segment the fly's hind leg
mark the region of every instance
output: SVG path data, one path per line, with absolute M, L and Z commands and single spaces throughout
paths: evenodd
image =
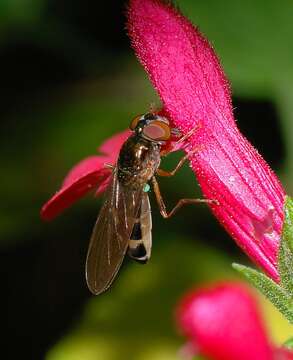
M 167 212 L 166 206 L 162 197 L 160 190 L 159 185 L 155 177 L 153 176 L 151 180 L 156 198 L 159 208 L 161 215 L 165 218 L 169 218 L 175 214 L 181 207 L 187 204 L 196 204 L 201 203 L 214 204 L 218 205 L 219 204 L 217 200 L 203 199 L 180 199 L 174 207 L 170 212 Z

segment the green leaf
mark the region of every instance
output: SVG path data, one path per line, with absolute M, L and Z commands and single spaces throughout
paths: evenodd
M 285 209 L 285 220 L 283 230 L 283 237 L 286 241 L 291 251 L 292 254 L 293 252 L 293 200 L 290 196 L 286 196 L 285 206 L 284 211 Z
M 293 200 L 287 195 L 284 208 L 285 216 L 280 247 L 278 257 L 278 269 L 280 277 L 280 283 L 278 284 L 262 273 L 248 267 L 237 264 L 232 264 L 233 268 L 240 272 L 273 303 L 276 307 L 287 319 L 291 323 L 293 323 Z
M 282 235 L 278 259 L 278 269 L 281 279 L 280 283 L 283 288 L 287 290 L 291 297 L 293 296 L 293 250 L 292 252 L 293 246 L 293 202 L 291 198 L 287 195 L 284 208 L 285 214 L 285 218 Z
M 277 284 L 267 276 L 260 272 L 251 268 L 238 264 L 232 264 L 233 268 L 241 273 L 258 289 L 269 299 L 282 314 L 286 317 L 289 322 L 293 324 L 293 300 L 289 293 L 284 288 Z
M 282 345 L 288 349 L 293 350 L 293 337 L 289 339 Z

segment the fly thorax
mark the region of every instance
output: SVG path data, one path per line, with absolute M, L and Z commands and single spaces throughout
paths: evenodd
M 160 144 L 146 140 L 138 136 L 131 136 L 124 144 L 121 149 L 118 160 L 118 179 L 123 185 L 132 187 L 133 188 L 137 188 L 148 182 L 154 174 L 160 163 Z

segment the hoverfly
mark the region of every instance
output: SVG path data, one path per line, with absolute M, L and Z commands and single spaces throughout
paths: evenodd
M 174 170 L 170 172 L 159 169 L 162 152 L 160 147 L 170 139 L 173 132 L 170 126 L 168 119 L 155 113 L 149 113 L 135 117 L 129 126 L 133 133 L 125 142 L 120 151 L 117 163 L 112 172 L 112 180 L 107 190 L 104 204 L 101 209 L 91 236 L 86 263 L 86 281 L 91 292 L 97 295 L 108 289 L 112 283 L 121 265 L 126 253 L 133 259 L 141 263 L 146 263 L 151 256 L 152 238 L 151 232 L 152 224 L 150 204 L 148 194 L 150 187 L 149 183 L 152 184 L 161 214 L 165 218 L 171 217 L 183 204 L 189 203 L 210 201 L 202 199 L 181 199 L 169 214 L 167 213 L 165 205 L 160 193 L 159 187 L 154 174 L 165 176 L 172 176 L 183 164 L 186 159 L 187 155 L 182 158 Z M 187 137 L 183 136 L 178 143 Z

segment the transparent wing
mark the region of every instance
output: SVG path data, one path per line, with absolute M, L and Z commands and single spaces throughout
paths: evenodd
M 135 220 L 141 204 L 142 189 L 136 190 L 130 190 L 122 186 L 117 179 L 117 170 L 115 169 L 113 173 L 113 177 L 112 182 L 107 192 L 105 202 L 98 216 L 90 241 L 86 263 L 86 281 L 91 292 L 97 295 L 109 288 L 115 277 L 121 265 L 127 249 L 128 243 Z
M 140 217 L 141 227 L 142 237 L 142 241 L 146 250 L 146 261 L 150 260 L 151 255 L 152 241 L 152 220 L 150 203 L 148 194 L 144 193 L 142 197 L 141 213 Z

